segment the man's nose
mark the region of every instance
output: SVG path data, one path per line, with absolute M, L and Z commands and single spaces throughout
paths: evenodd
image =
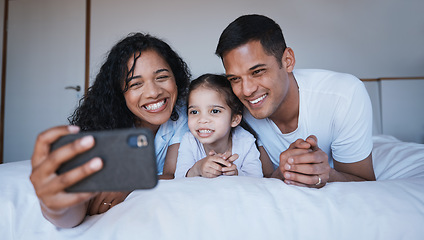
M 243 80 L 242 78 L 242 91 L 245 97 L 246 96 L 250 96 L 256 91 L 257 87 L 254 81 L 254 80 L 248 78 L 244 78 Z

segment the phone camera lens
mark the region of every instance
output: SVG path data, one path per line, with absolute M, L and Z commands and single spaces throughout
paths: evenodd
M 145 147 L 148 145 L 147 137 L 144 135 L 132 135 L 134 136 L 130 136 L 128 142 L 131 147 L 136 147 L 140 148 Z

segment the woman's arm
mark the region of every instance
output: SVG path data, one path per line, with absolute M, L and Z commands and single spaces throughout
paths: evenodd
M 88 215 L 92 215 L 101 214 L 107 211 L 111 208 L 124 201 L 126 198 L 131 192 L 102 192 L 89 201 L 87 213 Z
M 165 159 L 165 161 L 163 169 L 163 173 L 160 177 L 160 179 L 173 179 L 176 167 L 178 155 L 178 150 L 180 145 L 179 142 L 168 147 L 167 153 Z
M 94 138 L 90 136 L 84 137 L 51 152 L 50 151 L 51 144 L 62 136 L 72 133 L 78 133 L 80 128 L 73 126 L 60 126 L 49 129 L 38 135 L 31 160 L 32 166 L 32 171 L 30 178 L 40 203 L 42 212 L 46 219 L 47 219 L 55 225 L 59 227 L 74 227 L 82 222 L 86 214 L 88 202 L 96 194 L 92 193 L 66 193 L 65 189 L 102 168 L 102 162 L 100 158 L 95 158 L 84 164 L 61 175 L 57 175 L 56 171 L 61 164 L 71 159 L 75 156 L 93 147 L 94 145 Z
M 102 192 L 90 201 L 88 208 L 87 214 L 92 215 L 101 214 L 107 211 L 111 208 L 120 203 L 124 201 L 131 192 Z M 165 158 L 165 161 L 163 170 L 163 174 L 158 177 L 161 179 L 173 179 L 178 155 L 179 142 L 168 147 L 167 154 Z

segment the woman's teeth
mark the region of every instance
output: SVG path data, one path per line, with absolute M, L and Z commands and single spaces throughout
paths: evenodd
M 148 110 L 154 110 L 158 109 L 164 105 L 165 104 L 165 100 L 158 102 L 153 104 L 145 105 L 145 108 Z

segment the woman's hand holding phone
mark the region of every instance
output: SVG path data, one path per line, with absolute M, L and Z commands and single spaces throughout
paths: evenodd
M 93 138 L 88 136 L 82 139 L 77 140 L 51 152 L 51 145 L 62 136 L 79 132 L 79 128 L 75 126 L 60 126 L 49 129 L 38 135 L 31 160 L 32 168 L 30 179 L 33 185 L 41 206 L 44 215 L 58 226 L 67 227 L 74 226 L 80 223 L 86 215 L 87 201 L 96 195 L 96 193 L 69 193 L 64 190 L 79 181 L 96 172 L 102 168 L 102 162 L 99 158 L 95 158 L 81 166 L 61 175 L 57 175 L 56 171 L 61 165 L 61 164 L 90 149 L 95 145 Z M 74 214 L 67 214 L 66 218 L 62 218 L 71 208 Z

